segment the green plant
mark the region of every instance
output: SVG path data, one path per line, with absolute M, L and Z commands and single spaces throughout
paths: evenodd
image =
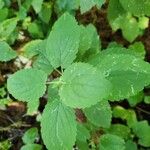
M 6 87 L 4 86 L 0 88 L 0 109 L 4 110 L 7 108 L 5 106 L 12 102 L 12 100 L 7 96 Z
M 77 9 L 80 9 L 81 15 L 95 6 L 99 8 L 105 3 L 105 0 L 70 0 L 58 0 L 54 1 L 34 0 L 15 1 L 5 0 L 0 0 L 0 60 L 3 64 L 9 61 L 17 63 L 18 59 L 25 58 L 32 64 L 24 66 L 24 62 L 19 70 L 11 75 L 8 74 L 7 87 L 9 93 L 17 100 L 27 103 L 27 115 L 32 115 L 37 112 L 40 102 L 40 98 L 43 97 L 47 99 L 47 103 L 42 113 L 38 115 L 37 119 L 40 123 L 41 127 L 41 136 L 45 146 L 49 150 L 71 150 L 74 146 L 81 150 L 95 149 L 106 150 L 137 150 L 139 146 L 142 149 L 150 147 L 150 126 L 145 118 L 139 117 L 137 112 L 138 106 L 141 102 L 150 103 L 149 96 L 144 94 L 143 89 L 149 87 L 150 83 L 150 64 L 145 61 L 146 52 L 142 42 L 135 42 L 131 44 L 126 48 L 114 42 L 110 43 L 106 49 L 102 49 L 100 38 L 94 25 L 90 24 L 85 26 L 78 23 L 74 16 Z M 124 0 L 110 0 L 108 8 L 108 19 L 111 26 L 114 31 L 121 29 L 124 37 L 130 42 L 133 42 L 137 36 L 142 35 L 144 31 L 148 26 L 150 11 L 149 1 L 145 0 L 132 1 Z M 20 148 L 23 150 L 40 150 L 44 147 L 36 141 L 39 137 L 37 128 L 31 128 L 25 132 L 22 138 L 24 145 Z M 8 103 L 5 97 L 7 93 L 3 86 L 0 90 L 0 105 L 4 105 Z M 26 38 L 24 33 L 28 33 L 27 43 L 23 42 L 23 45 L 15 50 L 15 42 L 21 42 Z M 1 144 L 6 150 L 11 146 L 6 140 L 6 149 L 4 140 Z M 122 106 L 124 102 L 129 104 L 127 108 Z M 19 7 L 17 9 L 13 9 L 12 4 Z M 54 16 L 57 15 L 58 18 L 55 23 Z M 28 15 L 33 13 L 33 17 Z
M 36 144 L 34 143 L 36 139 L 40 138 L 39 137 L 37 128 L 31 128 L 27 130 L 23 136 L 22 139 L 25 145 L 21 147 L 21 150 L 35 150 L 33 149 L 38 150 L 42 150 L 42 146 L 38 144 Z
M 43 96 L 48 88 L 48 103 L 46 106 L 42 115 L 41 124 L 41 133 L 44 142 L 48 150 L 55 149 L 66 149 L 71 150 L 76 141 L 83 149 L 87 145 L 86 140 L 90 140 L 89 144 L 95 144 L 92 137 L 90 137 L 90 132 L 97 129 L 100 127 L 104 129 L 112 128 L 107 131 L 103 130 L 104 134 L 100 137 L 100 144 L 95 147 L 102 149 L 113 149 L 124 150 L 126 146 L 125 143 L 128 135 L 118 135 L 116 129 L 111 126 L 112 112 L 108 100 L 113 101 L 118 101 L 125 98 L 129 98 L 134 95 L 143 90 L 144 87 L 150 85 L 150 65 L 144 61 L 142 57 L 137 57 L 138 52 L 117 46 L 112 46 L 103 51 L 100 51 L 100 44 L 99 40 L 95 41 L 98 37 L 96 31 L 92 25 L 86 27 L 78 25 L 75 19 L 69 13 L 65 13 L 56 21 L 47 39 L 42 41 L 37 41 L 32 42 L 27 46 L 25 48 L 30 56 L 30 57 L 37 56 L 32 68 L 19 70 L 8 78 L 7 85 L 8 90 L 16 99 L 27 102 L 31 105 L 39 106 L 39 98 Z M 129 128 L 135 128 L 135 134 L 138 128 L 132 127 L 137 124 L 137 120 L 133 121 L 132 114 L 129 110 L 127 114 L 124 109 L 122 112 L 128 116 L 118 116 L 121 112 L 113 110 L 113 115 L 127 120 Z M 76 120 L 75 111 L 76 108 L 83 110 L 89 122 L 89 125 L 78 124 Z M 4 61 L 12 59 L 17 55 L 9 46 L 4 46 L 8 56 L 1 54 L 1 61 Z M 52 73 L 53 70 L 59 73 L 59 77 L 51 81 L 48 80 L 48 75 Z M 119 125 L 118 128 L 127 128 L 128 132 L 131 130 L 126 127 Z M 6 43 L 1 41 L 0 45 L 6 45 Z M 150 146 L 147 142 L 144 146 Z M 41 45 L 36 49 L 37 44 Z M 91 34 L 82 34 L 86 32 Z M 100 118 L 95 116 L 99 114 Z M 77 134 L 83 134 L 81 137 Z M 138 142 L 143 145 L 142 141 Z M 145 130 L 149 130 L 149 126 Z M 31 55 L 30 50 L 32 51 L 32 55 Z M 95 42 L 97 43 L 95 48 Z
M 124 37 L 126 39 L 130 42 L 133 42 L 138 36 L 143 34 L 144 30 L 144 29 L 148 28 L 150 12 L 150 4 L 149 0 L 132 0 L 134 1 L 126 0 L 111 0 L 109 1 L 108 14 L 108 19 L 113 31 L 118 31 L 116 30 L 121 29 Z
M 62 1 L 60 0 L 56 0 L 56 7 L 55 5 L 56 12 L 60 14 L 61 13 L 67 11 L 74 14 L 76 9 L 78 9 L 80 6 L 80 10 L 82 14 L 90 10 L 93 6 L 98 6 L 96 7 L 101 8 L 102 4 L 106 3 L 105 2 L 105 0 L 96 0 L 90 1 L 92 0 L 71 0 L 73 1 L 66 0 Z M 86 6 L 85 4 L 86 2 Z
M 3 150 L 9 150 L 11 148 L 11 144 L 9 140 L 5 140 L 5 141 L 0 142 L 0 149 Z

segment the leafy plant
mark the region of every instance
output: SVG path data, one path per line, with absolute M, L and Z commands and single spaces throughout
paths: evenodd
M 0 89 L 0 110 L 5 110 L 7 105 L 13 101 L 8 97 L 10 96 L 7 96 L 6 87 L 4 86 L 3 85 Z
M 150 104 L 149 95 L 144 95 L 143 88 L 150 86 L 150 64 L 145 61 L 146 50 L 142 42 L 135 42 L 125 48 L 121 45 L 114 42 L 110 43 L 106 49 L 103 49 L 100 38 L 94 25 L 90 24 L 85 26 L 78 23 L 74 16 L 77 9 L 80 9 L 81 14 L 85 13 L 93 7 L 101 8 L 106 0 L 60 0 L 52 1 L 36 0 L 12 1 L 8 0 L 0 1 L 0 62 L 5 63 L 8 61 L 17 63 L 20 59 L 25 57 L 32 64 L 28 65 L 22 65 L 19 70 L 10 75 L 8 73 L 7 88 L 8 91 L 14 99 L 27 103 L 27 115 L 33 115 L 33 112 L 37 112 L 42 97 L 47 98 L 47 103 L 42 113 L 37 120 L 40 122 L 41 137 L 45 145 L 48 150 L 70 150 L 74 147 L 83 150 L 93 149 L 106 150 L 137 150 L 139 146 L 146 148 L 150 147 L 150 126 L 146 120 L 137 117 L 137 113 L 138 105 L 143 102 Z M 110 0 L 108 5 L 108 19 L 111 26 L 114 31 L 121 29 L 123 35 L 129 42 L 133 42 L 136 37 L 143 34 L 148 25 L 150 10 L 150 6 L 149 1 L 143 0 L 133 1 L 123 0 Z M 22 138 L 24 144 L 20 150 L 40 150 L 44 147 L 36 141 L 39 137 L 37 128 L 32 128 L 27 130 Z M 5 92 L 3 88 L 0 88 L 0 104 L 6 104 L 4 96 Z M 20 47 L 15 50 L 15 43 L 23 42 Z M 12 2 L 18 9 L 14 11 L 12 7 Z M 6 145 L 8 150 L 10 145 L 6 140 Z M 124 101 L 127 106 L 123 107 Z M 29 16 L 30 12 L 34 16 Z M 28 38 L 24 37 L 27 33 Z M 59 18 L 55 21 L 56 16 Z
M 124 150 L 125 149 L 125 145 L 124 140 L 119 137 L 118 137 L 114 135 L 108 134 L 103 135 L 100 139 L 100 147 L 99 145 L 100 149 L 101 150 L 111 150 L 109 149 L 116 150 Z
M 116 31 L 119 29 L 121 29 L 124 37 L 126 39 L 130 42 L 133 42 L 138 36 L 143 34 L 145 28 L 146 29 L 148 26 L 149 20 L 148 16 L 150 16 L 150 10 L 149 12 L 150 2 L 147 0 L 138 1 L 134 0 L 133 1 L 119 0 L 110 0 L 108 10 L 108 19 L 111 26 L 114 31 Z
M 27 130 L 23 136 L 22 139 L 25 145 L 21 147 L 21 150 L 34 150 L 34 149 L 38 150 L 42 150 L 42 146 L 38 144 L 36 144 L 34 143 L 37 138 L 39 138 L 38 132 L 37 128 L 31 128 Z
M 17 55 L 15 51 L 13 51 L 11 47 L 5 42 L 4 41 L 0 41 L 0 61 L 8 61 L 16 57 Z
M 100 52 L 92 50 L 92 43 L 87 47 L 86 42 L 80 38 L 85 27 L 79 26 L 73 16 L 67 13 L 65 13 L 56 21 L 46 41 L 39 41 L 38 44 L 43 44 L 43 50 L 36 49 L 34 42 L 28 43 L 30 45 L 25 47 L 29 53 L 30 49 L 33 53 L 29 56 L 33 57 L 36 54 L 38 59 L 44 59 L 40 56 L 44 56 L 48 62 L 48 66 L 59 73 L 59 78 L 49 81 L 47 79 L 49 73 L 44 71 L 42 64 L 40 68 L 35 65 L 31 68 L 18 71 L 9 77 L 7 84 L 8 91 L 17 99 L 30 103 L 31 105 L 38 101 L 45 93 L 48 86 L 48 89 L 49 100 L 44 110 L 41 121 L 41 129 L 42 137 L 47 149 L 72 149 L 72 148 L 76 141 L 77 131 L 77 123 L 74 108 L 82 109 L 89 121 L 95 126 L 105 128 L 109 128 L 111 124 L 112 112 L 108 100 L 115 101 L 133 96 L 142 90 L 146 86 L 150 84 L 150 65 L 144 61 L 141 57 L 137 57 L 136 52 L 120 47 L 112 47 Z M 110 130 L 108 135 L 104 134 L 100 139 L 100 143 L 98 147 L 101 149 L 125 149 L 125 142 L 123 138 L 127 139 L 127 134 L 120 138 L 115 131 Z M 131 113 L 129 110 L 129 117 L 121 115 L 122 119 L 127 119 L 129 127 L 134 125 Z M 85 61 L 81 59 L 84 54 L 88 54 L 90 51 L 92 52 Z M 120 110 L 114 110 L 113 114 L 117 117 L 121 112 L 116 112 Z M 77 138 L 77 143 L 84 143 L 87 141 L 78 139 Z M 92 42 L 94 37 L 89 34 L 89 41 Z M 94 118 L 98 113 L 101 118 Z M 80 53 L 81 44 L 84 50 Z M 127 114 L 125 110 L 122 110 L 122 114 Z M 87 133 L 86 129 L 82 129 Z M 114 134 L 110 135 L 110 131 Z M 89 135 L 85 137 L 89 139 Z M 120 125 L 120 128 L 125 128 Z M 3 58 L 7 59 L 5 55 Z M 78 62 L 79 57 L 80 61 Z M 86 49 L 84 49 L 85 45 Z M 6 54 L 12 53 L 10 52 Z
M 0 142 L 0 149 L 3 150 L 9 150 L 11 148 L 11 144 L 9 140 L 5 140 L 5 141 Z
M 102 4 L 104 4 L 105 0 L 91 0 L 93 1 L 89 0 L 71 0 L 73 1 L 66 0 L 62 1 L 60 0 L 56 0 L 56 12 L 58 12 L 58 13 L 67 11 L 71 13 L 73 13 L 77 8 L 78 10 L 79 6 L 82 14 L 88 11 L 93 7 L 95 6 L 99 8 L 101 8 Z

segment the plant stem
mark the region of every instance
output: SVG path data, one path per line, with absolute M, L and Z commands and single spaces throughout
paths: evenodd
M 65 82 L 63 82 L 59 80 L 60 81 L 49 81 L 45 84 L 55 84 L 56 85 L 65 84 Z
M 61 71 L 63 74 L 63 70 L 61 66 Z
M 136 107 L 138 110 L 146 114 L 150 115 L 150 112 L 147 111 L 142 109 L 143 108 L 137 107 Z
M 62 75 L 62 72 L 57 69 L 54 70 L 57 72 L 61 75 Z
M 9 126 L 5 127 L 0 127 L 0 131 L 3 132 L 4 131 L 8 131 L 13 128 L 27 127 L 28 127 L 32 126 L 28 124 L 24 124 L 23 122 L 17 121 L 19 122 L 14 123 Z

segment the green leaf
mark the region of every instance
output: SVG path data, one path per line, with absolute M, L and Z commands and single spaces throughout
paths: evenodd
M 99 150 L 125 150 L 125 143 L 123 139 L 115 135 L 107 134 L 105 134 L 101 136 L 100 139 Z
M 4 97 L 7 93 L 5 89 L 5 86 L 1 86 L 3 87 L 0 87 L 0 97 L 4 98 Z
M 76 144 L 79 149 L 80 150 L 89 150 L 89 144 L 88 146 L 87 142 L 78 141 L 77 139 Z
M 47 104 L 42 116 L 41 125 L 41 131 L 43 140 L 48 150 L 52 150 L 50 149 L 57 150 L 70 150 L 72 149 L 76 139 L 76 131 L 77 131 L 76 127 L 76 123 L 74 111 L 70 108 L 55 100 L 53 103 L 51 103 Z
M 48 59 L 46 55 L 46 51 L 45 46 L 46 41 L 44 40 L 33 40 L 29 42 L 22 48 L 23 54 L 26 58 L 27 57 L 31 59 L 33 56 L 38 55 L 33 63 L 33 67 L 35 68 L 43 71 L 47 74 L 51 74 L 53 70 L 53 68 Z
M 112 115 L 111 108 L 108 102 L 109 101 L 104 101 L 104 100 L 100 102 L 95 105 L 88 108 L 86 108 L 85 107 L 84 112 L 88 120 L 95 125 L 99 127 L 109 128 L 108 127 L 110 126 L 111 122 Z
M 38 15 L 39 15 L 39 17 L 44 23 L 48 24 L 50 20 L 52 13 L 52 4 L 50 3 L 43 3 L 42 8 Z
M 27 130 L 24 134 L 22 138 L 22 139 L 25 145 L 26 144 L 31 144 L 35 142 L 33 141 L 37 140 L 35 139 L 39 137 L 38 133 L 38 129 L 36 128 L 31 128 Z
M 73 61 L 76 57 L 76 53 L 78 52 L 80 31 L 76 21 L 75 18 L 67 13 L 65 13 L 56 21 L 49 36 L 47 40 L 46 50 L 48 59 L 49 59 L 53 67 L 56 68 L 60 66 L 63 68 L 65 68 L 69 66 Z
M 17 39 L 18 37 L 19 39 L 19 30 L 17 30 L 17 27 L 10 35 L 7 39 L 6 39 L 2 39 L 6 41 L 7 40 L 7 41 L 10 45 L 14 45 L 14 44 Z
M 48 100 L 51 101 L 56 100 L 54 99 L 59 99 L 58 91 L 58 87 L 57 89 L 53 84 L 50 84 L 48 87 Z
M 92 34 L 94 26 L 93 25 L 89 25 L 85 27 L 82 25 L 80 27 L 80 33 L 81 31 L 80 37 L 79 50 L 78 54 L 82 56 L 90 47 L 92 42 L 92 39 L 93 35 L 92 37 L 93 32 Z
M 3 40 L 8 40 L 9 37 L 15 29 L 17 24 L 17 20 L 18 22 L 17 18 L 12 18 L 10 19 L 4 20 L 4 21 L 0 23 L 0 39 Z
M 112 124 L 111 126 L 107 131 L 107 133 L 111 134 L 116 135 L 124 139 L 128 139 L 130 135 L 130 128 L 124 125 L 120 124 Z
M 113 117 L 117 118 L 121 118 L 121 119 L 126 121 L 128 126 L 131 128 L 137 123 L 137 119 L 135 111 L 131 109 L 124 109 L 124 108 L 120 106 L 117 106 L 113 108 Z
M 0 0 L 0 9 L 2 9 L 3 8 L 5 4 L 3 0 Z
M 27 10 L 22 6 L 19 8 L 19 12 L 17 14 L 18 19 L 20 20 L 24 20 L 26 18 L 27 14 Z
M 27 115 L 33 115 L 37 114 L 39 105 L 39 98 L 38 100 L 30 101 L 28 101 L 27 106 Z
M 53 71 L 54 70 L 49 61 L 46 57 L 47 56 L 45 56 L 41 54 L 37 57 L 37 58 L 35 62 L 33 63 L 33 67 L 39 69 L 39 70 L 43 70 L 46 74 L 51 74 Z
M 148 0 L 119 0 L 119 1 L 124 9 L 127 11 L 131 12 L 132 14 L 137 16 L 141 16 L 145 15 L 150 16 L 150 1 Z
M 117 47 L 115 48 L 111 48 L 107 49 L 104 51 L 99 55 L 97 55 L 90 60 L 89 62 L 101 71 L 112 84 L 113 86 L 112 90 L 110 93 L 109 99 L 112 100 L 118 100 L 122 99 L 127 98 L 136 94 L 141 91 L 142 91 L 145 86 L 149 85 L 150 81 L 150 67 L 149 63 L 146 62 L 135 56 L 135 54 L 124 48 L 121 48 Z
M 146 104 L 150 104 L 150 96 L 145 96 L 144 99 L 144 101 Z
M 0 22 L 4 21 L 7 17 L 8 15 L 8 10 L 9 12 L 8 8 L 2 8 L 4 9 L 0 9 Z
M 26 69 L 18 71 L 17 72 L 9 77 L 7 82 L 7 86 L 8 90 L 16 99 L 24 101 L 33 101 L 38 99 L 43 95 L 46 90 L 46 82 L 47 78 L 46 74 L 42 71 L 35 69 Z
M 5 5 L 8 7 L 10 7 L 11 3 L 11 0 L 3 0 L 5 1 Z
M 47 57 L 46 52 L 45 43 L 46 45 L 46 40 L 45 40 L 41 42 L 40 41 L 39 46 L 37 45 L 38 46 L 37 49 L 34 48 L 35 53 L 38 53 L 37 59 L 34 61 L 33 66 L 35 68 L 40 69 L 38 70 L 43 70 L 45 73 L 49 75 L 50 74 L 51 74 L 54 69 L 51 64 Z
M 91 0 L 93 1 L 89 0 L 80 0 L 80 5 L 81 13 L 84 13 L 89 10 L 94 6 L 98 6 L 96 7 L 101 8 L 102 4 L 106 1 L 104 0 Z
M 0 109 L 2 110 L 6 110 L 7 109 L 7 105 L 11 104 L 13 101 L 11 99 L 3 98 L 1 99 L 0 100 Z
M 105 98 L 107 98 L 109 91 L 110 93 L 110 88 L 111 86 L 109 82 L 105 79 L 103 75 L 99 72 L 92 66 L 88 64 L 84 63 L 74 63 L 69 67 L 67 68 L 60 79 L 60 82 L 62 82 L 62 84 L 59 91 L 60 99 L 61 97 L 62 102 L 68 106 L 75 108 L 81 108 L 90 107 L 90 106 L 95 104 Z
M 10 60 L 15 58 L 16 56 L 17 58 L 17 53 L 13 50 L 12 49 L 6 42 L 2 41 L 0 41 L 0 61 L 10 61 Z
M 137 144 L 130 140 L 129 139 L 126 143 L 126 149 L 124 150 L 137 150 Z
M 21 149 L 22 150 L 42 150 L 42 146 L 38 144 L 27 144 L 29 145 L 22 146 Z
M 5 140 L 0 142 L 0 146 L 1 150 L 10 150 L 10 149 L 12 145 L 10 141 L 9 140 Z
M 122 19 L 120 25 L 121 30 L 122 28 L 122 33 L 125 39 L 126 39 L 130 42 L 133 42 L 136 38 L 137 37 L 139 36 L 141 32 L 140 31 L 139 26 L 138 28 L 138 23 L 136 19 L 136 18 L 133 17 L 129 15 L 124 15 L 126 16 L 122 16 Z
M 107 48 L 113 48 L 118 47 L 116 48 L 120 47 L 118 48 L 123 48 L 123 45 L 120 44 L 116 42 L 110 42 Z
M 95 27 L 91 24 L 85 27 L 83 26 L 80 26 L 80 33 L 81 31 L 80 38 L 79 51 L 78 53 L 79 57 L 83 56 L 85 53 L 85 57 L 89 56 L 87 55 L 97 54 L 100 50 L 101 45 L 100 42 L 99 35 L 98 35 Z M 82 61 L 82 58 L 81 59 Z
M 148 28 L 149 24 L 149 18 L 144 16 L 142 16 L 137 19 L 139 19 L 138 22 L 139 20 L 138 25 L 140 29 L 144 29 Z
M 62 0 L 64 1 L 60 0 L 56 0 L 56 5 L 57 11 L 63 13 L 61 12 L 66 12 L 66 11 L 71 13 L 77 9 L 78 9 L 79 5 L 79 0 Z
M 137 95 L 132 96 L 127 99 L 131 107 L 133 107 L 137 105 L 138 103 L 142 102 L 143 98 L 144 100 L 144 95 L 143 91 L 136 94 Z
M 29 10 L 31 5 L 33 1 L 34 0 L 25 0 L 22 4 L 23 7 L 27 10 Z
M 138 143 L 143 146 L 148 147 L 150 147 L 150 133 L 149 135 L 150 131 L 150 127 L 147 121 L 139 121 L 141 122 L 137 122 L 133 128 L 133 130 L 137 137 L 139 138 Z
M 32 5 L 36 13 L 39 13 L 41 11 L 43 0 L 32 0 Z
M 128 111 L 126 109 L 120 106 L 117 106 L 113 108 L 113 117 L 118 118 L 120 118 L 124 120 L 127 118 L 128 114 L 126 112 Z
M 87 142 L 88 139 L 90 139 L 90 133 L 88 129 L 83 125 L 85 124 L 78 123 L 77 126 L 77 137 L 76 137 L 78 141 L 85 142 Z
M 30 33 L 31 37 L 35 39 L 41 38 L 45 37 L 44 36 L 41 24 L 40 24 L 37 20 L 33 22 L 28 25 L 28 32 Z
M 87 52 L 86 55 L 92 55 L 98 53 L 101 49 L 101 42 L 98 32 L 97 33 L 96 27 L 92 26 L 94 25 L 89 25 L 89 28 L 91 28 L 91 34 L 93 35 L 92 38 L 92 42 L 90 48 Z
M 39 39 L 35 40 L 33 40 L 29 42 L 22 47 L 21 51 L 23 51 L 23 55 L 28 58 L 30 59 L 34 56 L 38 54 L 38 52 L 42 51 L 43 49 L 42 41 L 43 43 L 43 41 Z
M 122 20 L 122 15 L 125 15 L 126 13 L 126 12 L 122 7 L 119 1 L 120 0 L 110 0 L 109 2 L 108 9 L 108 13 L 107 17 L 109 22 L 111 26 L 114 31 L 118 30 L 120 28 L 120 24 Z
M 108 10 L 108 19 L 111 26 L 114 31 L 119 30 L 117 29 L 121 29 L 122 31 L 122 35 L 123 33 L 124 38 L 130 42 L 133 42 L 137 36 L 141 35 L 141 28 L 142 30 L 144 26 L 143 25 L 141 26 L 140 20 L 138 21 L 134 16 L 133 17 L 131 13 L 125 11 L 121 4 L 120 4 L 119 0 L 110 0 Z
M 134 51 L 136 56 L 142 58 L 140 59 L 144 59 L 146 54 L 146 51 L 142 42 L 135 42 L 135 43 L 129 46 L 129 50 L 133 51 L 133 53 Z

